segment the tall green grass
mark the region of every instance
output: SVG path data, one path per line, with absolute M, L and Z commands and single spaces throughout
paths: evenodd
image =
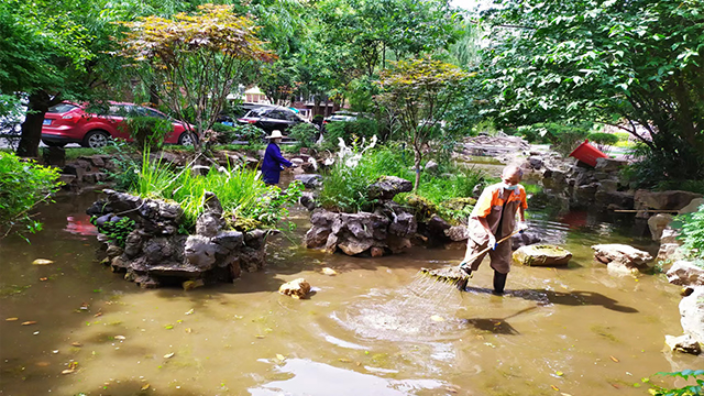
M 265 185 L 257 171 L 244 168 L 232 169 L 222 172 L 213 167 L 205 176 L 194 175 L 188 167 L 176 172 L 163 161 L 148 161 L 148 153 L 146 153 L 142 163 L 138 180 L 132 185 L 131 192 L 142 197 L 170 200 L 178 203 L 184 211 L 185 219 L 184 225 L 188 229 L 192 229 L 199 214 L 203 211 L 202 202 L 206 191 L 214 193 L 220 201 L 230 224 L 236 228 L 247 229 L 263 226 L 273 226 L 288 215 L 286 206 L 295 203 L 300 196 L 301 187 L 295 183 L 283 193 L 278 187 Z

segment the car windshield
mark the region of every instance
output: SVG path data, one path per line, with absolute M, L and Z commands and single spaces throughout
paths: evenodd
M 77 106 L 72 104 L 66 103 L 62 103 L 53 106 L 49 108 L 47 112 L 52 113 L 65 113 L 75 109 L 79 107 Z

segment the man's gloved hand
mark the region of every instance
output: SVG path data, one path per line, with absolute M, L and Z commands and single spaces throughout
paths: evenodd
M 528 225 L 526 221 L 519 221 L 516 228 L 519 232 L 520 233 L 528 229 Z
M 299 166 L 299 165 L 294 163 L 289 167 L 292 168 L 298 168 Z
M 496 246 L 496 238 L 493 234 L 489 233 L 488 236 L 488 246 L 493 250 L 495 250 Z

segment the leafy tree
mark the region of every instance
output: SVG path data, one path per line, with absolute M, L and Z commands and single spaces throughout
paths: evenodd
M 441 122 L 454 100 L 461 82 L 471 76 L 453 65 L 425 58 L 415 60 L 399 61 L 393 65 L 393 69 L 381 73 L 378 83 L 385 93 L 380 96 L 381 102 L 391 109 L 397 116 L 405 139 L 412 147 L 414 152 L 416 175 L 413 191 L 417 191 L 420 180 L 421 164 L 424 154 L 425 147 L 433 137 L 441 132 Z
M 211 128 L 232 88 L 243 79 L 249 68 L 254 67 L 256 61 L 271 61 L 275 56 L 263 48 L 263 42 L 256 37 L 257 29 L 251 19 L 233 14 L 231 6 L 201 5 L 196 15 L 180 13 L 169 19 L 157 17 L 143 17 L 134 22 L 122 23 L 130 30 L 121 42 L 122 51 L 118 54 L 133 61 L 135 68 L 147 85 L 156 87 L 156 93 L 172 112 L 182 119 L 186 119 L 190 108 L 196 125 L 196 134 L 201 138 L 204 131 Z
M 504 123 L 522 125 L 548 121 L 572 122 L 585 120 L 614 125 L 630 133 L 649 150 L 649 158 L 661 165 L 649 175 L 651 184 L 667 178 L 704 178 L 704 68 L 701 63 L 704 52 L 704 3 L 700 0 L 681 1 L 677 0 L 637 0 L 625 2 L 606 0 L 547 2 L 536 0 L 502 0 L 484 18 L 493 28 L 491 35 L 493 45 L 485 53 L 487 65 L 493 66 L 485 82 L 493 99 L 493 106 L 488 112 Z M 637 128 L 638 124 L 648 132 L 642 134 Z

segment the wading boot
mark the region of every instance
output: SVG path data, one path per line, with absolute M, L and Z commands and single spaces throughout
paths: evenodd
M 494 273 L 494 277 L 493 281 L 494 289 L 493 294 L 498 295 L 502 295 L 504 294 L 504 290 L 506 283 L 507 278 L 507 274 L 502 274 L 495 270 Z

